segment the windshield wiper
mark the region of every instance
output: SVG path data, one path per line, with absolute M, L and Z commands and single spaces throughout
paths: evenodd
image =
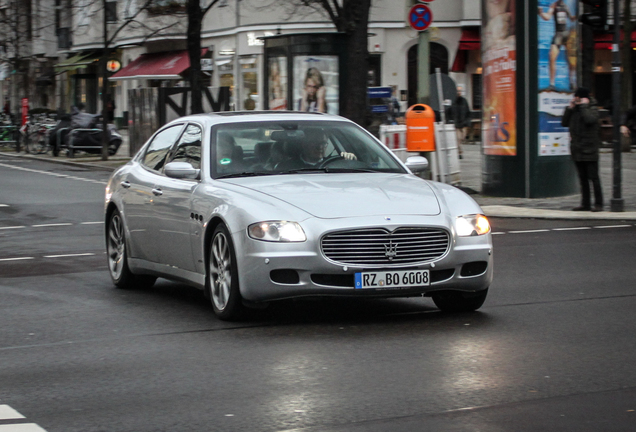
M 286 171 L 279 172 L 276 174 L 292 174 L 300 173 L 321 172 L 330 172 L 330 169 L 326 167 L 322 168 L 316 167 L 305 167 L 307 168 L 302 168 L 294 169 Z
M 243 177 L 260 176 L 273 175 L 278 173 L 270 172 L 240 172 L 242 173 L 237 173 L 227 174 L 216 177 L 216 179 L 231 178 Z

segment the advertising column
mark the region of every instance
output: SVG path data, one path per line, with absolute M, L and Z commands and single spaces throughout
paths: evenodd
M 577 26 L 578 0 L 538 0 L 538 79 L 539 141 L 538 150 L 539 156 L 550 156 L 569 155 L 569 143 L 570 139 L 568 129 L 561 125 L 561 117 L 565 109 L 573 98 L 573 94 L 577 87 L 577 55 L 578 37 Z
M 483 150 L 485 155 L 512 156 L 517 155 L 516 98 L 516 48 L 515 25 L 514 2 L 510 0 L 485 0 L 482 44 L 483 44 L 482 64 L 483 70 L 483 106 L 482 121 L 483 129 L 482 136 Z

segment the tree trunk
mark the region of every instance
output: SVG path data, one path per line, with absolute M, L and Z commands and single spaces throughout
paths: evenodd
M 188 0 L 187 5 L 188 22 L 187 37 L 187 46 L 190 62 L 190 74 L 189 78 L 191 93 L 191 114 L 203 113 L 201 75 L 201 40 L 202 12 L 199 0 Z
M 368 56 L 368 19 L 371 0 L 351 0 L 345 4 L 340 21 L 337 25 L 338 30 L 346 34 L 347 52 L 344 66 L 341 70 L 345 71 L 345 82 L 341 97 L 340 114 L 362 126 L 366 126 L 367 120 L 367 104 Z

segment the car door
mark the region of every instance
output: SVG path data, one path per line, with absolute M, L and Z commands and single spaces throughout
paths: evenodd
M 162 193 L 154 199 L 154 211 L 158 226 L 155 237 L 160 262 L 167 265 L 189 271 L 196 271 L 191 247 L 192 237 L 202 235 L 203 216 L 192 213 L 192 198 L 194 190 L 199 184 L 199 180 L 193 179 L 178 179 L 162 176 L 156 184 L 154 189 Z M 191 122 L 186 127 L 175 147 L 170 154 L 167 162 L 187 162 L 197 169 L 201 169 L 201 148 L 203 129 L 200 125 Z
M 153 206 L 158 194 L 154 187 L 162 176 L 161 172 L 171 149 L 183 129 L 183 123 L 169 127 L 156 134 L 148 146 L 135 169 L 131 169 L 126 177 L 122 181 L 122 185 L 127 191 L 122 202 L 124 214 L 130 237 L 129 250 L 131 258 L 138 258 L 153 262 L 160 262 L 155 239 L 158 229 L 158 222 L 155 216 Z

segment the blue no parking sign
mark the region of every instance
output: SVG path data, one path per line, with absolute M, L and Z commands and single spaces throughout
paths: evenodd
M 425 30 L 429 27 L 433 20 L 433 15 L 429 7 L 423 4 L 419 4 L 412 7 L 409 12 L 408 19 L 410 25 L 414 30 L 421 31 Z

